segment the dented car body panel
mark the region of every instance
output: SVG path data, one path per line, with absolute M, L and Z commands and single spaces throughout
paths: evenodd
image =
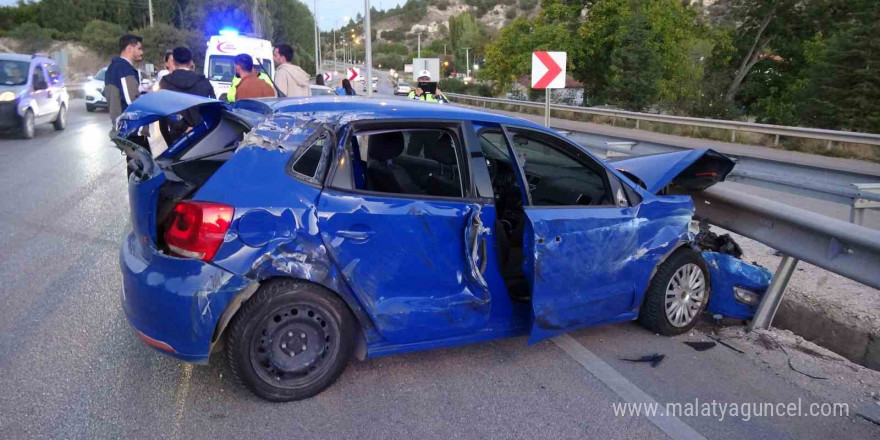
M 276 278 L 294 278 L 321 285 L 342 298 L 357 318 L 367 357 L 464 344 L 527 334 L 531 343 L 583 326 L 636 319 L 653 272 L 677 247 L 695 245 L 688 228 L 695 209 L 688 196 L 657 196 L 651 189 L 668 184 L 705 156 L 723 164 L 722 156 L 707 151 L 655 160 L 654 169 L 667 167 L 669 171 L 642 178 L 648 189 L 631 184 L 626 174 L 597 159 L 607 171 L 628 186 L 638 201 L 627 206 L 524 207 L 522 270 L 532 297 L 526 302 L 512 297 L 503 274 L 498 211 L 492 192 L 488 171 L 472 169 L 485 163 L 471 121 L 482 127 L 510 127 L 558 135 L 532 122 L 448 106 L 426 106 L 411 102 L 334 98 L 243 101 L 235 108 L 210 99 L 138 99 L 119 120 L 119 135 L 132 134 L 139 126 L 190 108 L 204 109 L 203 131 L 179 138 L 172 149 L 154 160 L 129 144 L 129 162 L 136 162 L 129 183 L 133 230 L 122 246 L 120 261 L 124 281 L 123 302 L 130 324 L 144 335 L 173 347 L 173 355 L 191 362 L 206 362 L 213 342 L 223 329 L 220 317 L 246 288 Z M 469 181 L 460 198 L 375 193 L 329 184 L 352 157 L 347 145 L 366 120 L 389 124 L 399 120 L 448 124 L 461 132 L 462 157 L 473 158 L 465 167 Z M 179 200 L 225 204 L 234 209 L 229 228 L 214 258 L 210 262 L 170 256 L 163 249 L 163 203 L 169 206 Z M 231 145 L 217 147 L 225 159 L 213 162 L 197 185 L 187 175 L 185 153 L 230 118 L 238 120 L 242 136 Z M 296 166 L 304 158 L 311 160 L 316 172 L 304 176 Z M 729 262 L 715 267 L 722 271 L 737 270 Z M 721 181 L 729 170 L 710 177 Z M 718 289 L 728 289 L 720 275 Z M 358 176 L 346 179 L 354 186 Z
M 762 297 L 768 287 L 773 274 L 766 268 L 743 261 L 728 254 L 710 251 L 702 251 L 702 256 L 709 268 L 711 289 L 713 294 L 710 298 L 707 308 L 708 312 L 732 318 L 745 319 L 751 318 L 757 312 L 758 302 L 747 304 L 742 302 L 735 296 L 734 288 L 744 289 L 755 294 L 758 300 Z

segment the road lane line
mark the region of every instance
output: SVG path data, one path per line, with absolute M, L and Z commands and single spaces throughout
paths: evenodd
M 177 439 L 181 439 L 181 427 L 184 415 L 185 407 L 193 368 L 192 364 L 186 363 L 183 367 L 175 396 L 175 420 L 173 436 L 172 438 Z
M 635 404 L 642 403 L 646 405 L 655 405 L 659 408 L 656 415 L 645 415 L 653 424 L 675 440 L 705 440 L 707 439 L 677 417 L 665 414 L 666 408 L 619 373 L 572 337 L 566 334 L 553 338 L 553 342 L 594 376 L 607 386 L 616 394 L 626 402 Z

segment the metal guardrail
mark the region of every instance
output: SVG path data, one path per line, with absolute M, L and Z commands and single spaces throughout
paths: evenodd
M 736 142 L 736 132 L 749 132 L 775 135 L 775 143 L 778 144 L 780 136 L 824 140 L 830 142 L 844 142 L 880 146 L 880 134 L 863 133 L 799 127 L 793 127 L 733 121 L 643 113 L 592 107 L 584 107 L 554 104 L 550 110 L 596 115 L 635 120 L 639 129 L 639 121 L 645 121 L 731 130 L 731 142 Z M 485 107 L 487 103 L 544 109 L 545 104 L 535 102 L 483 97 L 450 93 L 443 93 L 449 98 L 456 100 L 467 100 L 480 103 Z
M 769 327 L 782 299 L 786 287 L 797 264 L 801 260 L 880 290 L 880 231 L 875 230 L 825 216 L 792 206 L 736 191 L 721 183 L 703 191 L 690 193 L 696 208 L 696 217 L 706 219 L 709 223 L 750 238 L 769 246 L 781 252 L 783 257 L 750 325 L 752 329 Z

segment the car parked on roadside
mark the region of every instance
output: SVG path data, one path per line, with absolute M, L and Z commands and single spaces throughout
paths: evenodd
M 87 112 L 93 112 L 97 109 L 107 109 L 108 105 L 103 92 L 105 84 L 104 76 L 107 69 L 105 66 L 99 70 L 94 76 L 89 76 L 83 87 L 85 96 L 85 103 Z
M 0 54 L 0 130 L 16 132 L 25 139 L 33 138 L 36 124 L 52 123 L 56 130 L 63 130 L 67 123 L 67 111 L 69 99 L 65 81 L 61 70 L 53 60 L 47 57 L 36 55 L 12 54 Z
M 452 106 L 430 106 L 411 101 L 353 98 L 339 102 L 334 98 L 240 100 L 234 104 L 163 91 L 138 98 L 118 120 L 113 142 L 127 155 L 132 229 L 121 245 L 122 305 L 140 340 L 164 353 L 189 362 L 203 363 L 224 344 L 233 375 L 260 397 L 278 402 L 315 396 L 338 378 L 352 357 L 360 359 L 525 335 L 531 344 L 581 327 L 635 320 L 663 335 L 681 334 L 693 327 L 704 309 L 750 313 L 769 283 L 769 272 L 707 246 L 695 235 L 694 204 L 688 195 L 673 195 L 670 189 L 698 191 L 724 179 L 735 164 L 712 150 L 692 150 L 607 163 L 554 131 L 525 120 Z M 203 121 L 156 158 L 128 138 L 144 125 L 189 109 L 199 112 Z

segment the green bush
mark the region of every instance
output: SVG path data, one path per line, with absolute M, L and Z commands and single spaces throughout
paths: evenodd
M 492 90 L 490 86 L 482 83 L 474 83 L 466 84 L 461 80 L 454 78 L 444 78 L 439 81 L 438 87 L 442 92 L 463 94 L 486 97 L 492 97 Z
M 108 57 L 119 54 L 118 43 L 119 37 L 126 31 L 119 25 L 99 20 L 94 20 L 85 25 L 81 33 L 81 41 L 90 49 L 102 56 Z
M 24 23 L 11 30 L 7 36 L 15 40 L 18 45 L 19 51 L 26 53 L 34 53 L 43 50 L 48 49 L 52 42 L 49 29 L 45 29 L 34 23 Z
M 511 9 L 507 9 L 505 15 L 506 18 L 512 20 L 517 17 L 517 10 L 514 8 L 509 8 Z

